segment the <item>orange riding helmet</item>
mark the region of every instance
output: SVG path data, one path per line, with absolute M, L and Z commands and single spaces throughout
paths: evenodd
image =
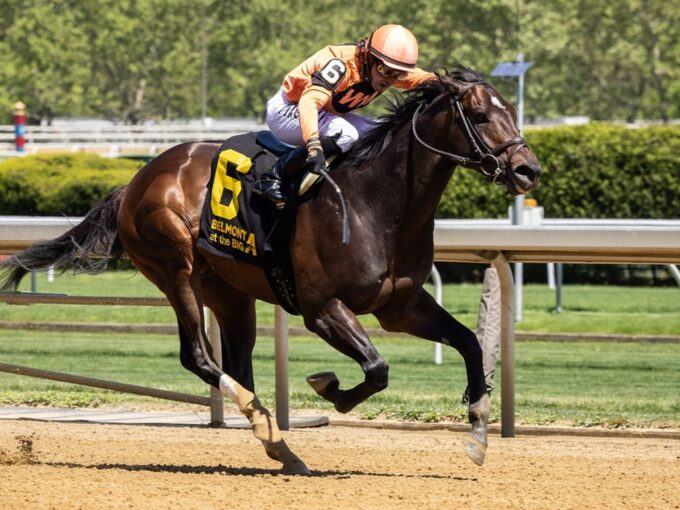
M 392 24 L 388 24 L 375 29 L 368 40 L 367 44 L 369 52 L 382 61 L 389 67 L 403 71 L 411 71 L 415 69 L 418 56 L 418 44 L 416 39 L 412 32 L 400 25 Z

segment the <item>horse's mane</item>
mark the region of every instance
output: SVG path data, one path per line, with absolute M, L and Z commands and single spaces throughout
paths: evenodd
M 460 64 L 454 64 L 451 70 L 446 70 L 442 73 L 435 73 L 438 79 L 426 82 L 418 87 L 399 96 L 395 94 L 390 99 L 387 113 L 377 118 L 378 124 L 366 133 L 346 154 L 345 163 L 357 166 L 364 162 L 377 156 L 387 145 L 396 131 L 407 122 L 411 120 L 417 108 L 422 104 L 428 104 L 442 94 L 448 91 L 455 90 L 454 82 L 485 82 L 484 78 L 476 72 Z

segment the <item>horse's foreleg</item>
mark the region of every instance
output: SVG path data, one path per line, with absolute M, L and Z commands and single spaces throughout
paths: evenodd
M 388 363 L 379 355 L 365 331 L 352 312 L 339 299 L 334 299 L 326 304 L 321 310 L 313 314 L 305 314 L 305 323 L 308 328 L 316 333 L 334 348 L 356 361 L 361 367 L 365 376 L 365 380 L 353 388 L 346 390 L 339 389 L 339 381 L 333 372 L 326 372 L 309 376 L 307 380 L 316 392 L 324 398 L 334 403 L 337 411 L 345 413 L 349 411 L 372 395 L 386 388 L 388 384 Z
M 490 411 L 490 402 L 485 383 L 482 350 L 473 332 L 456 320 L 433 299 L 431 295 L 422 289 L 419 293 L 406 303 L 391 303 L 374 313 L 385 330 L 403 332 L 454 347 L 463 357 L 466 369 L 470 398 L 468 414 L 472 429 L 472 433 L 463 440 L 466 452 L 475 463 L 481 465 L 484 461 L 487 444 L 487 424 Z

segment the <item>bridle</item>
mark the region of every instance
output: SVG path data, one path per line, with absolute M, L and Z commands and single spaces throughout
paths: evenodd
M 508 169 L 502 169 L 497 157 L 510 147 L 517 145 L 508 159 L 508 163 L 521 148 L 529 146 L 522 136 L 515 136 L 492 150 L 484 141 L 474 127 L 463 109 L 461 101 L 465 94 L 475 86 L 484 82 L 472 82 L 455 97 L 449 97 L 449 103 L 453 116 L 457 119 L 461 126 L 468 142 L 479 159 L 475 159 L 462 156 L 438 149 L 426 143 L 418 134 L 416 130 L 416 124 L 424 103 L 419 104 L 412 118 L 412 132 L 415 139 L 424 147 L 432 152 L 448 158 L 463 166 L 478 166 L 484 176 L 494 183 L 502 174 L 506 173 Z

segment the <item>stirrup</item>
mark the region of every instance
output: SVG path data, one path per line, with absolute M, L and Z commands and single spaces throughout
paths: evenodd
M 253 186 L 253 191 L 254 193 L 271 202 L 275 205 L 277 209 L 282 209 L 285 205 L 286 199 L 281 189 L 282 183 L 280 179 L 268 176 L 263 176 L 255 182 Z

